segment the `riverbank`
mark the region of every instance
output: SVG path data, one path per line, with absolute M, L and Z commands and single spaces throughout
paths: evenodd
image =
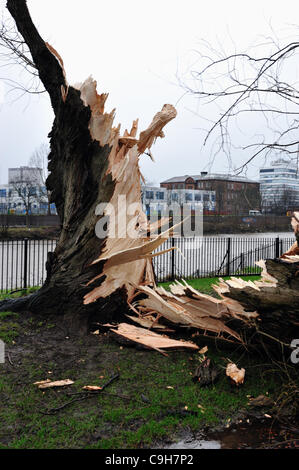
M 59 227 L 43 226 L 39 227 L 0 227 L 0 240 L 21 240 L 25 239 L 40 240 L 50 240 L 59 238 L 60 231 Z
M 292 232 L 291 225 L 291 218 L 287 216 L 263 215 L 258 216 L 203 216 L 203 235 L 226 234 L 245 234 L 269 232 Z
M 186 352 L 172 352 L 166 357 L 154 351 L 144 350 L 117 343 L 107 330 L 85 336 L 71 336 L 60 319 L 56 317 L 48 318 L 2 313 L 0 317 L 0 338 L 6 342 L 6 363 L 0 365 L 0 398 L 1 406 L 0 448 L 95 448 L 110 449 L 166 447 L 187 433 L 205 436 L 259 419 L 270 428 L 274 418 L 282 414 L 280 397 L 288 380 L 283 368 L 269 367 L 268 359 L 248 353 L 238 345 L 230 345 L 201 336 L 195 336 L 191 339 L 201 347 L 208 346 L 207 356 L 215 362 L 221 371 L 218 382 L 204 388 L 192 380 L 196 367 L 200 364 L 201 354 Z M 246 370 L 245 383 L 239 387 L 232 386 L 225 375 L 227 358 Z M 68 378 L 75 382 L 71 386 L 59 389 L 40 390 L 32 383 L 46 379 L 59 380 Z M 82 387 L 88 385 L 104 386 L 115 374 L 116 378 L 102 393 L 82 398 Z M 249 398 L 266 397 L 266 407 L 259 407 L 257 419 Z M 213 278 L 196 285 L 205 293 L 210 292 Z M 290 435 L 282 435 L 278 439 L 288 441 Z M 18 296 L 23 292 L 12 294 Z
M 13 227 L 4 229 L 0 227 L 0 240 L 22 240 L 26 239 L 37 240 L 50 240 L 59 238 L 60 230 L 54 227 L 34 227 L 30 228 L 22 227 Z M 202 236 L 216 236 L 231 237 L 235 236 L 246 237 L 270 237 L 275 238 L 276 236 L 287 237 L 293 238 L 293 234 L 292 230 L 288 230 L 264 231 L 265 232 L 257 231 L 235 230 L 234 232 L 224 230 L 229 228 L 226 226 L 222 226 L 223 231 L 209 232 L 205 229 Z
M 291 218 L 287 216 L 264 215 L 258 216 L 208 216 L 204 215 L 202 220 L 203 226 L 203 236 L 229 234 L 242 234 L 246 235 L 264 233 L 292 232 L 291 225 Z M 25 238 L 36 239 L 47 239 L 59 237 L 60 229 L 58 216 L 31 216 L 31 223 L 27 228 L 25 216 L 0 216 L 0 239 L 21 239 Z

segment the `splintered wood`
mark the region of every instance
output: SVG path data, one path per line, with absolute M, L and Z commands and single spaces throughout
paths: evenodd
M 242 331 L 247 328 L 252 329 L 261 320 L 259 307 L 265 291 L 268 296 L 277 295 L 279 282 L 275 275 L 268 273 L 265 261 L 261 260 L 258 265 L 262 268 L 261 280 L 252 282 L 236 278 L 225 281 L 221 279 L 218 285 L 213 286 L 220 299 L 202 294 L 190 286 L 184 281 L 171 284 L 170 292 L 156 286 L 152 263 L 152 257 L 159 255 L 152 253 L 173 233 L 174 227 L 165 230 L 159 235 L 152 235 L 169 220 L 164 219 L 150 225 L 142 209 L 139 158 L 145 152 L 152 157 L 150 150 L 156 139 L 163 136 L 163 127 L 176 116 L 176 109 L 170 105 L 164 105 L 161 111 L 156 114 L 148 128 L 137 136 L 138 120 L 134 121 L 131 129 L 120 136 L 120 126 L 113 127 L 115 111 L 105 113 L 105 104 L 108 94 L 97 94 L 95 81 L 91 77 L 78 86 L 83 103 L 92 110 L 89 125 L 90 136 L 103 147 L 107 146 L 111 149 L 107 162 L 106 177 L 110 177 L 114 183 L 114 191 L 109 202 L 109 209 L 105 209 L 103 215 L 108 217 L 107 232 L 104 243 L 90 266 L 94 269 L 95 275 L 87 284 L 91 290 L 84 296 L 84 305 L 91 304 L 102 298 L 107 298 L 122 288 L 132 313 L 128 318 L 144 328 L 136 327 L 122 323 L 117 329 L 112 328 L 113 333 L 162 352 L 163 348 L 184 347 L 196 349 L 195 345 L 171 340 L 151 330 L 169 331 L 176 325 L 181 327 L 197 329 L 203 334 L 229 341 L 243 342 Z M 299 249 L 297 241 L 290 250 L 282 256 L 282 263 L 291 265 L 299 262 Z M 297 239 L 299 239 L 299 213 L 294 213 L 292 224 Z M 109 221 L 112 212 L 115 221 L 124 220 L 123 224 L 116 226 Z M 129 213 L 126 208 L 131 205 L 135 206 L 133 211 Z M 250 295 L 251 301 L 247 302 L 246 294 Z M 68 90 L 63 90 L 64 97 Z M 119 198 L 124 198 L 121 204 Z
M 231 318 L 249 322 L 257 317 L 257 312 L 246 312 L 242 306 L 230 299 L 217 299 L 207 295 L 202 294 L 190 286 L 184 281 L 180 282 L 176 281 L 175 283 L 170 285 L 170 293 L 163 288 L 151 288 L 147 286 L 139 286 L 138 290 L 140 294 L 145 294 L 140 299 L 136 300 L 130 304 L 133 311 L 138 314 L 135 321 L 140 323 L 146 320 L 151 314 L 152 327 L 157 328 L 159 319 L 163 318 L 172 324 L 199 329 L 206 333 L 209 332 L 215 334 L 222 339 L 242 341 L 240 335 L 235 331 L 227 326 L 225 322 Z M 219 286 L 215 288 L 219 290 Z
M 245 370 L 244 368 L 240 369 L 239 370 L 235 363 L 229 363 L 227 366 L 226 370 L 226 374 L 230 379 L 232 383 L 238 386 L 244 383 L 245 374 Z
M 132 325 L 124 323 L 122 323 L 117 326 L 117 329 L 111 328 L 111 331 L 117 335 L 128 340 L 142 345 L 148 348 L 153 349 L 165 355 L 164 349 L 184 349 L 199 350 L 198 346 L 191 342 L 184 341 L 180 340 L 175 340 L 171 339 L 166 336 L 162 336 L 147 329 L 136 327 Z
M 97 94 L 96 83 L 90 76 L 85 82 L 75 86 L 80 92 L 83 103 L 91 108 L 91 116 L 89 126 L 91 137 L 103 147 L 107 144 L 111 149 L 108 159 L 106 175 L 111 177 L 115 185 L 112 197 L 109 202 L 109 207 L 104 212 L 103 216 L 109 216 L 112 207 L 115 221 L 123 220 L 123 224 L 108 224 L 108 231 L 104 247 L 92 264 L 99 266 L 99 273 L 88 284 L 91 288 L 90 292 L 85 295 L 84 300 L 85 305 L 95 302 L 100 298 L 106 298 L 121 288 L 125 288 L 129 301 L 134 294 L 135 286 L 145 281 L 150 285 L 154 285 L 154 275 L 151 260 L 152 252 L 170 235 L 168 230 L 154 240 L 150 240 L 147 235 L 150 227 L 142 208 L 141 197 L 141 175 L 139 167 L 139 158 L 146 150 L 150 153 L 150 148 L 158 137 L 164 137 L 163 130 L 164 126 L 176 116 L 176 110 L 172 105 L 166 104 L 154 117 L 148 128 L 140 133 L 137 139 L 138 120 L 134 121 L 130 131 L 125 130 L 124 135 L 120 136 L 120 126 L 113 127 L 115 110 L 109 113 L 105 113 L 105 104 L 108 94 Z M 101 284 L 93 288 L 93 284 L 100 278 L 104 279 Z M 127 207 L 134 207 L 133 213 L 129 213 Z M 120 198 L 124 198 L 122 204 Z
M 45 379 L 47 380 L 36 382 L 35 381 L 34 385 L 38 386 L 39 389 L 44 389 L 51 388 L 68 386 L 73 384 L 75 382 L 71 381 L 73 380 L 67 379 L 56 381 L 50 381 L 49 379 Z
M 104 243 L 92 263 L 95 275 L 86 285 L 91 288 L 84 298 L 84 304 L 88 305 L 102 298 L 108 298 L 120 289 L 124 291 L 129 307 L 136 314 L 129 319 L 148 330 L 144 330 L 142 336 L 138 336 L 138 341 L 142 340 L 144 344 L 159 350 L 161 346 L 157 334 L 147 331 L 154 329 L 171 329 L 175 325 L 199 329 L 205 334 L 211 334 L 225 340 L 243 342 L 240 334 L 226 323 L 236 320 L 251 323 L 258 314 L 254 311 L 247 311 L 237 302 L 226 298 L 222 290 L 229 288 L 229 284 L 217 287 L 221 300 L 201 294 L 183 282 L 170 285 L 171 293 L 156 286 L 152 263 L 153 253 L 165 240 L 174 233 L 176 226 L 166 229 L 159 235 L 152 235 L 169 220 L 164 219 L 150 225 L 142 209 L 141 196 L 141 175 L 139 167 L 139 157 L 145 152 L 151 156 L 151 148 L 157 137 L 164 137 L 163 127 L 176 116 L 176 109 L 167 103 L 154 117 L 149 127 L 138 135 L 138 120 L 134 121 L 131 130 L 120 134 L 120 125 L 113 127 L 115 111 L 105 112 L 105 105 L 108 94 L 97 94 L 96 83 L 90 76 L 84 83 L 76 85 L 85 106 L 90 108 L 91 114 L 89 125 L 89 131 L 92 139 L 98 142 L 101 147 L 107 146 L 111 149 L 107 161 L 106 177 L 110 177 L 114 183 L 114 191 L 103 214 L 105 220 L 109 220 Z M 116 332 L 136 341 L 136 334 L 126 327 L 122 324 Z M 170 338 L 160 337 L 161 345 L 172 344 Z M 114 221 L 125 221 L 117 226 L 108 219 L 112 212 Z M 128 206 L 134 206 L 134 211 L 127 212 Z M 181 348 L 182 343 L 174 343 Z

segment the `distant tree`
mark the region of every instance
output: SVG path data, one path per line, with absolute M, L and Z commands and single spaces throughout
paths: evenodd
M 265 192 L 262 198 L 262 211 L 278 215 L 285 215 L 287 211 L 293 211 L 298 209 L 297 202 L 297 191 L 292 189 L 285 185 L 284 185 L 277 191 L 271 195 L 271 200 Z
M 39 202 L 41 197 L 40 195 L 41 181 L 41 168 L 35 168 L 36 171 L 33 171 L 24 169 L 18 173 L 16 175 L 14 179 L 10 179 L 9 186 L 10 184 L 10 190 L 9 199 L 12 200 L 15 198 L 12 196 L 17 196 L 22 202 L 25 212 L 27 219 L 27 225 L 29 225 L 29 216 L 31 212 L 33 204 Z
M 47 203 L 47 212 L 49 216 L 51 214 L 50 199 L 50 192 L 46 188 L 46 180 L 48 176 L 47 164 L 50 151 L 48 144 L 44 143 L 37 148 L 31 156 L 29 160 L 29 167 L 36 168 L 37 172 L 37 176 L 40 181 L 39 185 L 39 203 Z

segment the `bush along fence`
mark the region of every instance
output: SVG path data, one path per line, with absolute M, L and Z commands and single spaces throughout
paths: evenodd
M 256 266 L 255 262 L 261 259 L 274 258 L 278 257 L 293 244 L 294 238 L 260 238 L 250 237 L 246 238 L 224 237 L 203 237 L 199 238 L 169 238 L 156 252 L 173 247 L 174 250 L 153 258 L 154 267 L 157 283 L 182 278 L 186 279 L 190 278 L 215 277 L 241 275 L 255 275 L 260 273 L 260 268 Z M 56 240 L 26 240 L 0 240 L 0 291 L 5 293 L 20 289 L 25 289 L 32 286 L 41 286 L 45 280 L 46 276 L 45 264 L 47 259 L 47 253 L 54 250 L 56 246 Z

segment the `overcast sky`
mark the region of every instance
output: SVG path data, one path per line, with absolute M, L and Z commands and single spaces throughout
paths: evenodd
M 198 0 L 125 0 L 104 1 L 98 0 L 27 0 L 31 15 L 42 37 L 53 45 L 63 58 L 69 84 L 81 81 L 91 75 L 97 80 L 99 93 L 109 92 L 106 110 L 116 109 L 116 126 L 120 121 L 123 132 L 138 116 L 141 130 L 146 128 L 154 115 L 166 103 L 174 104 L 178 112 L 178 117 L 165 128 L 166 137 L 153 146 L 154 164 L 147 155 L 141 157 L 141 169 L 147 180 L 156 183 L 173 176 L 184 174 L 197 174 L 206 168 L 211 159 L 211 147 L 203 148 L 204 133 L 200 129 L 196 100 L 192 97 L 181 98 L 184 92 L 177 84 L 176 73 L 184 77 L 194 62 L 194 52 L 203 38 L 215 46 L 219 44 L 230 49 L 234 41 L 237 49 L 245 49 L 256 41 L 258 36 L 270 34 L 270 25 L 278 36 L 287 34 L 299 15 L 299 1 L 291 0 L 285 2 L 270 0 L 253 0 L 249 2 L 212 0 L 203 2 Z M 46 94 L 14 100 L 15 96 L 7 92 L 9 88 L 1 83 L 0 88 L 0 183 L 7 183 L 7 168 L 27 164 L 31 154 L 39 145 L 47 140 L 47 135 L 51 128 L 53 117 L 49 100 Z M 224 155 L 219 154 L 213 164 L 212 171 L 228 171 L 228 163 Z M 238 166 L 245 158 L 239 150 L 232 155 L 234 165 Z M 0 77 L 6 73 L 13 78 L 18 79 L 16 70 L 0 71 Z M 249 176 L 256 177 L 259 161 L 249 169 Z

